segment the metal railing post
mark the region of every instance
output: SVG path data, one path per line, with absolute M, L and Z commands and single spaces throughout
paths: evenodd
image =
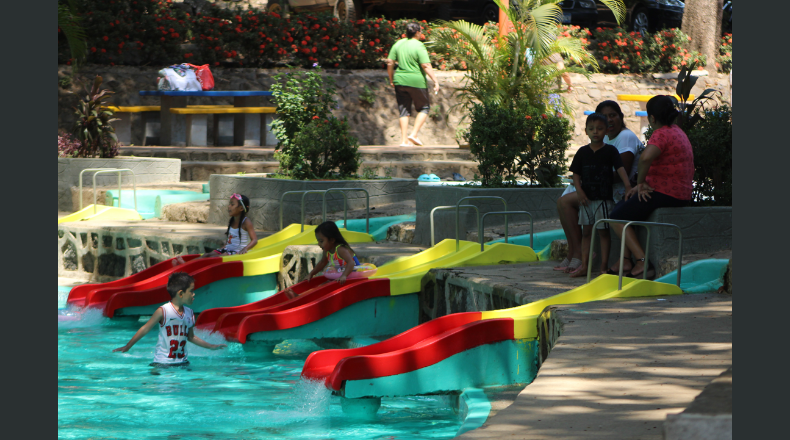
M 326 195 L 332 192 L 341 192 L 344 197 L 344 228 L 348 229 L 347 228 L 347 197 L 346 192 L 357 191 L 361 191 L 365 193 L 366 197 L 366 233 L 369 233 L 369 220 L 370 204 L 369 200 L 370 198 L 369 193 L 366 189 L 362 188 L 333 188 L 326 190 L 323 196 L 323 201 L 322 205 L 323 211 L 323 218 L 326 222 Z
M 479 223 L 479 237 L 481 248 L 481 252 L 485 251 L 484 250 L 484 240 L 482 232 L 484 229 L 484 224 L 486 216 L 491 215 L 503 215 L 507 216 L 509 214 L 525 214 L 529 216 L 531 221 L 530 238 L 530 248 L 532 248 L 532 237 L 533 233 L 532 226 L 532 216 L 530 212 L 524 211 L 494 211 L 483 214 L 482 218 Z M 506 227 L 505 243 L 507 243 L 508 235 L 507 229 Z
M 132 174 L 133 182 L 133 194 L 135 211 L 137 211 L 136 186 L 136 176 L 133 170 L 129 169 L 107 168 L 89 168 L 81 170 L 79 177 L 79 209 L 83 210 L 82 190 L 83 174 L 86 172 L 94 172 L 93 177 L 93 197 L 94 215 L 97 209 L 96 206 L 97 197 L 96 190 L 96 176 L 100 174 L 109 173 L 117 173 L 119 192 L 118 197 L 119 209 L 121 206 L 122 195 L 121 174 L 123 172 L 129 172 Z
M 624 259 L 624 252 L 626 245 L 626 240 L 627 228 L 632 225 L 646 227 L 647 231 L 647 237 L 645 247 L 645 265 L 643 271 L 643 279 L 647 280 L 647 272 L 650 265 L 648 258 L 649 254 L 649 248 L 650 232 L 652 227 L 669 227 L 677 230 L 679 238 L 677 280 L 677 286 L 680 287 L 681 281 L 682 257 L 682 232 L 680 227 L 674 224 L 666 223 L 649 222 L 607 219 L 602 219 L 595 222 L 591 239 L 590 252 L 588 259 L 587 284 L 591 281 L 592 262 L 595 239 L 597 227 L 599 223 L 609 223 L 624 224 L 621 236 L 618 283 L 618 290 L 622 290 L 623 265 Z
M 502 201 L 504 205 L 506 212 L 507 210 L 507 203 L 505 199 L 501 197 L 497 196 L 469 196 L 461 199 L 457 202 L 456 207 L 456 226 L 455 230 L 456 234 L 456 252 L 460 251 L 459 228 L 460 230 L 459 210 L 461 203 L 466 200 L 479 199 L 497 199 Z M 507 215 L 505 217 L 505 225 L 506 237 L 508 233 L 508 228 Z M 478 212 L 478 219 L 479 217 L 479 210 Z M 480 221 L 477 222 L 480 224 Z
M 434 208 L 433 208 L 430 214 L 431 239 L 431 246 L 432 248 L 435 244 L 434 218 L 434 212 L 438 210 L 455 209 L 457 206 L 439 206 Z M 480 222 L 480 218 L 479 209 L 474 205 L 462 205 L 458 208 L 470 208 L 474 209 L 477 213 L 477 222 L 479 227 Z M 457 211 L 456 214 L 457 217 Z
M 281 194 L 281 196 L 279 202 L 279 218 L 280 230 L 284 229 L 283 228 L 283 210 L 284 212 L 283 205 L 284 199 L 287 194 L 300 194 L 304 192 L 305 191 L 300 190 L 298 191 L 287 191 Z
M 326 190 L 308 190 L 302 191 L 301 206 L 301 213 L 300 220 L 301 228 L 301 232 L 304 232 L 305 214 L 305 198 L 308 194 L 315 193 L 325 193 Z

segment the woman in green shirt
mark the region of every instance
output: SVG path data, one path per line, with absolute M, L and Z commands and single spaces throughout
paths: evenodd
M 430 77 L 434 84 L 434 92 L 438 93 L 439 85 L 433 71 L 427 50 L 421 41 L 423 37 L 419 23 L 411 23 L 407 25 L 406 34 L 407 38 L 402 39 L 395 43 L 391 49 L 387 61 L 387 68 L 391 86 L 395 88 L 396 98 L 400 114 L 400 124 L 402 135 L 401 146 L 424 145 L 417 137 L 417 134 L 427 118 L 430 106 L 426 75 Z M 412 103 L 418 112 L 412 133 L 407 136 L 408 126 Z

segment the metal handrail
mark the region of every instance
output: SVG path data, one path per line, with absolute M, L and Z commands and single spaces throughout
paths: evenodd
M 302 194 L 300 217 L 301 232 L 304 232 L 305 214 L 305 197 L 310 193 L 322 194 L 322 222 L 326 220 L 327 215 L 326 200 L 326 195 L 331 192 L 339 192 L 343 195 L 344 201 L 344 228 L 347 229 L 347 217 L 348 205 L 346 191 L 363 191 L 366 195 L 366 233 L 369 233 L 369 224 L 370 200 L 369 192 L 362 188 L 331 188 L 326 190 L 310 190 L 288 191 L 281 194 L 279 207 L 280 207 L 279 219 L 280 223 L 280 230 L 283 230 L 283 205 L 284 197 L 288 194 Z
M 643 272 L 643 279 L 647 280 L 647 273 L 649 266 L 649 247 L 651 227 L 655 226 L 670 227 L 677 230 L 679 237 L 678 259 L 677 280 L 677 286 L 680 287 L 681 279 L 682 257 L 682 232 L 680 227 L 674 224 L 666 223 L 649 222 L 607 219 L 603 219 L 596 221 L 593 227 L 593 232 L 597 229 L 597 225 L 602 222 L 607 223 L 612 223 L 625 224 L 621 234 L 621 244 L 619 264 L 619 269 L 618 290 L 622 290 L 623 267 L 627 228 L 632 225 L 645 226 L 647 229 L 647 237 L 645 245 L 645 266 Z M 590 255 L 588 261 L 587 282 L 589 283 L 591 278 L 593 251 L 595 238 L 596 234 L 593 233 L 590 246 Z
M 527 214 L 530 218 L 530 249 L 533 245 L 533 218 L 532 214 L 526 211 L 495 211 L 483 214 L 483 215 L 479 222 L 479 237 L 481 248 L 481 252 L 484 251 L 484 239 L 483 234 L 485 218 L 489 215 L 503 215 L 507 216 L 509 214 Z M 508 243 L 508 235 L 507 224 L 506 222 L 505 243 Z
M 497 196 L 469 196 L 461 199 L 457 202 L 456 207 L 456 230 L 455 228 L 456 236 L 456 252 L 460 251 L 460 246 L 459 231 L 460 227 L 459 222 L 459 210 L 461 203 L 466 200 L 477 199 L 497 199 L 502 201 L 504 205 L 506 212 L 507 210 L 507 203 L 505 199 L 501 197 Z M 508 228 L 507 215 L 505 215 L 505 231 L 507 236 L 508 232 Z
M 88 172 L 95 172 L 93 176 L 93 199 L 94 213 L 95 215 L 97 210 L 96 205 L 97 200 L 96 183 L 96 176 L 100 174 L 113 172 L 117 173 L 119 193 L 118 196 L 118 207 L 121 208 L 121 197 L 122 193 L 121 186 L 121 172 L 129 172 L 132 174 L 133 182 L 133 194 L 135 211 L 137 211 L 136 186 L 136 176 L 133 170 L 129 169 L 105 168 L 88 168 L 81 170 L 79 177 L 79 209 L 82 210 L 83 206 L 82 189 L 83 173 Z
M 320 193 L 325 195 L 325 190 L 306 190 L 302 192 L 301 205 L 301 215 L 300 220 L 301 228 L 301 232 L 304 232 L 305 214 L 305 197 L 309 194 L 316 193 L 316 194 Z M 325 213 L 322 217 L 322 222 L 325 221 Z M 345 203 L 345 198 L 344 201 Z
M 455 209 L 457 206 L 439 206 L 434 208 L 433 208 L 430 214 L 431 238 L 431 247 L 435 246 L 434 221 L 434 212 L 438 210 Z M 473 208 L 477 213 L 477 222 L 479 228 L 480 218 L 479 209 L 473 205 L 462 205 L 458 208 Z M 458 212 L 456 209 L 456 217 L 458 216 Z
M 346 192 L 357 191 L 361 191 L 365 193 L 366 197 L 366 233 L 369 233 L 369 222 L 370 202 L 370 198 L 369 193 L 366 189 L 362 188 L 331 188 L 324 191 L 322 205 L 323 221 L 326 221 L 326 195 L 332 192 L 341 192 L 344 197 L 344 228 L 348 229 L 347 228 L 347 197 Z
M 305 191 L 299 190 L 301 191 L 287 191 L 281 194 L 281 196 L 279 202 L 279 218 L 280 230 L 284 229 L 283 228 L 283 205 L 284 197 L 288 194 L 300 194 L 304 192 Z

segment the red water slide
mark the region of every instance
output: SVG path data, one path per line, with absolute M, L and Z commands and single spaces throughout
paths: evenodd
M 364 347 L 340 350 L 327 350 L 311 353 L 302 370 L 302 377 L 318 380 L 324 380 L 327 387 L 336 391 L 340 390 L 344 381 L 369 379 L 406 373 L 435 364 L 456 354 L 482 345 L 514 339 L 513 319 L 509 318 L 482 320 L 480 312 L 471 312 L 448 315 L 423 324 L 382 342 Z
M 68 304 L 81 307 L 84 306 L 85 299 L 91 291 L 102 289 L 132 285 L 136 283 L 142 282 L 158 275 L 172 268 L 172 261 L 175 259 L 169 259 L 152 266 L 128 277 L 113 281 L 97 284 L 85 284 L 76 286 L 71 289 L 67 301 Z M 186 262 L 193 260 L 199 256 L 198 254 L 182 256 Z
M 223 315 L 242 314 L 246 316 L 254 312 L 259 313 L 264 311 L 268 308 L 290 301 L 285 290 L 262 300 L 244 305 L 229 307 L 224 307 L 209 309 L 202 312 L 198 315 L 195 326 L 199 329 L 211 331 L 220 331 L 216 325 Z M 300 295 L 304 295 L 325 284 L 328 280 L 321 275 L 294 285 L 289 289 L 296 294 Z M 335 287 L 340 287 L 336 283 Z
M 181 271 L 189 273 L 200 268 L 216 263 L 216 259 L 192 259 L 183 265 L 173 266 L 171 259 L 159 263 L 139 273 L 126 278 L 108 283 L 83 285 L 83 289 L 76 290 L 72 289 L 67 300 L 67 304 L 80 307 L 88 307 L 94 302 L 105 303 L 111 294 L 127 291 L 142 291 L 158 286 L 165 286 L 171 273 Z
M 323 277 L 318 277 L 310 281 L 297 284 L 290 289 L 300 295 L 289 300 L 283 291 L 264 300 L 243 306 L 207 310 L 201 313 L 197 322 L 197 327 L 222 333 L 228 340 L 246 343 L 248 334 L 260 332 L 290 329 L 317 321 L 353 304 L 368 299 L 390 295 L 389 279 L 359 279 L 349 280 L 342 286 L 335 282 L 329 282 Z

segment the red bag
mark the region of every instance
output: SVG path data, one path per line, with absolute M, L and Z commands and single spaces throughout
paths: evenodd
M 208 64 L 200 66 L 196 65 L 188 64 L 195 72 L 197 78 L 201 85 L 203 91 L 208 91 L 214 89 L 214 79 Z

